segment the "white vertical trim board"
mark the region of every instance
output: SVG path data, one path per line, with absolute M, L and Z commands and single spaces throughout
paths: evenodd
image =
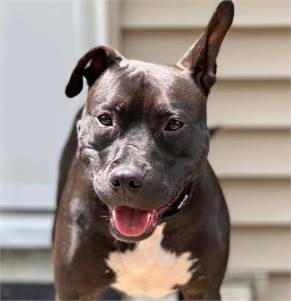
M 84 51 L 85 43 L 86 45 L 84 30 L 85 32 L 85 18 L 84 14 L 85 14 L 84 6 L 87 1 L 77 0 L 73 0 L 72 4 L 73 8 L 72 10 L 73 14 L 73 29 L 74 37 L 73 35 L 74 44 L 74 48 L 75 56 L 77 57 Z
M 93 20 L 94 44 L 101 45 L 107 45 L 108 43 L 108 0 L 93 0 Z

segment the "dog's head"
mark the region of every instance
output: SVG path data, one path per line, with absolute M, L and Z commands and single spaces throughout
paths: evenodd
M 160 217 L 183 197 L 192 180 L 203 168 L 207 160 L 209 138 L 206 119 L 206 100 L 210 90 L 215 81 L 216 69 L 216 58 L 223 40 L 232 22 L 234 10 L 232 1 L 224 1 L 219 4 L 206 29 L 198 40 L 177 64 L 169 66 L 159 65 L 126 59 L 114 50 L 103 46 L 92 49 L 79 60 L 72 74 L 66 89 L 67 97 L 73 97 L 81 92 L 84 76 L 89 86 L 88 96 L 81 119 L 77 124 L 79 146 L 78 153 L 87 166 L 94 189 L 100 200 L 108 206 L 110 212 L 111 232 L 119 239 L 129 241 L 137 241 L 148 237 L 153 231 Z

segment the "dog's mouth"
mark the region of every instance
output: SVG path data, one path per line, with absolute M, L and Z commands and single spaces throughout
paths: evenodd
M 158 209 L 150 211 L 128 207 L 126 206 L 120 206 L 122 207 L 113 208 L 111 215 L 111 224 L 123 237 L 128 238 L 138 238 L 143 236 L 147 233 L 151 232 L 156 226 L 158 222 Z
M 184 181 L 183 185 L 177 191 L 172 199 L 165 205 L 160 208 L 149 210 L 141 209 L 125 206 L 121 206 L 115 207 L 110 209 L 111 217 L 110 216 L 111 228 L 112 233 L 117 239 L 129 242 L 134 242 L 142 240 L 150 236 L 158 224 L 175 215 L 184 207 L 188 198 L 190 188 L 191 188 L 189 181 Z

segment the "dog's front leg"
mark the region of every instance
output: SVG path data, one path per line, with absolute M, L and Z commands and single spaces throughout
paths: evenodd
M 199 277 L 193 277 L 191 281 L 187 284 L 181 287 L 179 287 L 178 296 L 178 300 L 220 300 L 219 292 L 218 294 L 213 294 L 213 293 L 209 291 L 209 287 L 207 284 L 206 278 L 201 276 Z
M 207 295 L 203 292 L 188 292 L 184 290 L 185 291 L 179 291 L 178 297 L 179 299 L 177 300 L 207 300 Z
M 191 290 L 191 288 L 185 288 L 187 289 L 182 289 L 178 291 L 178 300 L 219 300 L 217 301 L 221 300 L 221 297 L 219 292 L 213 294 L 209 294 L 205 291 L 201 291 Z
M 89 293 L 80 294 L 70 295 L 63 294 L 61 298 L 58 293 L 56 293 L 55 300 L 55 301 L 70 300 L 110 300 L 113 298 L 108 299 L 106 295 L 104 299 L 104 297 L 103 290 L 96 290 L 95 292 Z M 115 299 L 118 300 L 122 300 L 120 299 Z

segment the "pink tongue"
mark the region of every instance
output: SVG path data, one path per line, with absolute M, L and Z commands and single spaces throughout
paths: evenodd
M 128 207 L 124 206 L 125 207 L 120 207 L 113 209 L 112 214 L 113 222 L 116 228 L 119 232 L 125 236 L 136 237 L 141 235 L 146 232 L 151 223 L 152 212 Z

